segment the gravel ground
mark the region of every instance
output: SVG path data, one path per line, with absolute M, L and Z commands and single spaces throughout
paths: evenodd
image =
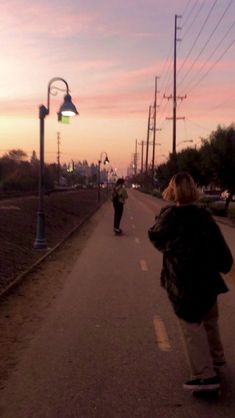
M 36 218 L 38 203 L 38 197 L 32 195 L 31 197 L 19 198 L 4 200 L 0 200 L 0 292 L 10 285 L 16 278 L 44 255 L 48 251 L 36 250 L 33 247 L 36 234 Z M 45 217 L 46 231 L 45 231 L 48 247 L 52 248 L 63 239 L 88 216 L 94 212 L 98 207 L 96 190 L 82 190 L 76 191 L 72 191 L 53 193 L 45 197 Z

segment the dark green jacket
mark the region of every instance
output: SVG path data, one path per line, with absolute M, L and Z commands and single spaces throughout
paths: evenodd
M 177 316 L 189 322 L 201 322 L 206 314 L 214 304 L 218 294 L 229 291 L 220 273 L 228 273 L 231 268 L 233 261 L 231 253 L 218 226 L 212 217 L 209 211 L 192 204 L 193 205 L 175 206 L 168 206 L 162 209 L 160 213 L 156 218 L 156 223 L 149 229 L 148 234 L 150 240 L 156 248 L 163 253 L 163 264 L 161 276 L 161 284 L 166 290 L 175 312 Z

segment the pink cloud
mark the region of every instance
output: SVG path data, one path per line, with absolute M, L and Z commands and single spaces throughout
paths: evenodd
M 81 71 L 90 70 L 96 71 L 105 70 L 115 67 L 121 63 L 112 59 L 98 59 L 96 60 L 88 60 L 79 62 L 79 68 Z
M 105 113 L 111 116 L 125 115 L 125 118 L 132 114 L 140 114 L 146 110 L 145 102 L 148 103 L 148 94 L 144 92 L 140 94 L 137 92 L 115 94 L 114 92 L 106 95 L 92 94 L 85 96 L 81 96 L 77 102 L 75 96 L 74 100 L 78 107 L 79 111 L 84 117 L 90 115 L 101 115 Z M 17 102 L 4 100 L 4 104 L 0 99 L 0 107 L 3 109 L 2 116 L 19 116 L 38 117 L 38 109 L 41 102 L 36 98 L 26 98 L 17 100 Z M 51 103 L 51 113 L 55 114 L 61 103 L 61 99 L 55 97 Z M 45 95 L 44 105 L 46 105 L 46 97 Z
M 116 90 L 125 89 L 132 90 L 133 88 L 140 91 L 142 88 L 141 82 L 146 85 L 146 81 L 150 87 L 152 83 L 152 95 L 154 90 L 154 79 L 156 72 L 156 64 L 152 64 L 147 67 L 139 68 L 131 70 L 113 70 L 111 74 L 103 81 L 99 85 L 99 90 Z
M 218 84 L 215 90 L 214 86 L 206 85 L 198 87 L 182 104 L 178 107 L 178 111 L 187 118 L 196 120 L 200 121 L 213 121 L 217 124 L 221 123 L 221 121 L 226 121 L 226 123 L 231 123 L 235 120 L 233 108 L 232 103 L 234 101 L 235 93 L 235 87 L 231 86 L 228 82 L 222 84 Z
M 10 27 L 12 33 L 18 33 L 20 36 L 22 33 L 33 34 L 45 34 L 57 37 L 63 37 L 75 35 L 80 33 L 86 31 L 93 26 L 96 19 L 97 14 L 81 13 L 74 13 L 59 6 L 55 7 L 51 3 L 44 4 L 32 3 L 28 2 L 25 6 L 16 1 L 15 2 L 5 3 L 1 10 L 1 16 L 0 20 L 1 24 L 1 30 L 8 33 Z
M 91 95 L 84 97 L 80 97 L 80 105 L 81 113 L 83 111 L 84 116 L 95 114 L 98 115 L 106 114 L 110 117 L 114 117 L 122 115 L 128 117 L 133 115 L 141 115 L 146 114 L 146 104 L 148 103 L 149 97 L 148 92 L 142 92 L 136 91 L 134 92 L 119 93 L 101 94 Z

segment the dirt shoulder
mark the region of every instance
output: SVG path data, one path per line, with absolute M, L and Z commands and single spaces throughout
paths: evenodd
M 28 270 L 28 268 L 40 259 L 40 258 L 49 251 L 35 250 L 33 247 L 36 236 L 36 227 L 38 199 L 35 195 L 30 197 L 18 198 L 7 200 L 0 200 L 0 216 L 1 220 L 0 225 L 0 293 L 7 287 L 21 274 Z M 70 190 L 72 191 L 53 193 L 45 197 L 45 233 L 48 249 L 53 248 L 60 242 L 67 237 L 69 233 L 82 223 L 84 219 L 88 217 L 96 211 L 99 206 L 97 200 L 97 190 Z

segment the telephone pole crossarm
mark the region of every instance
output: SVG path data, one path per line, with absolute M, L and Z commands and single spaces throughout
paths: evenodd
M 176 120 L 185 120 L 185 117 L 176 117 Z M 169 120 L 173 120 L 173 117 L 167 117 L 164 119 Z

